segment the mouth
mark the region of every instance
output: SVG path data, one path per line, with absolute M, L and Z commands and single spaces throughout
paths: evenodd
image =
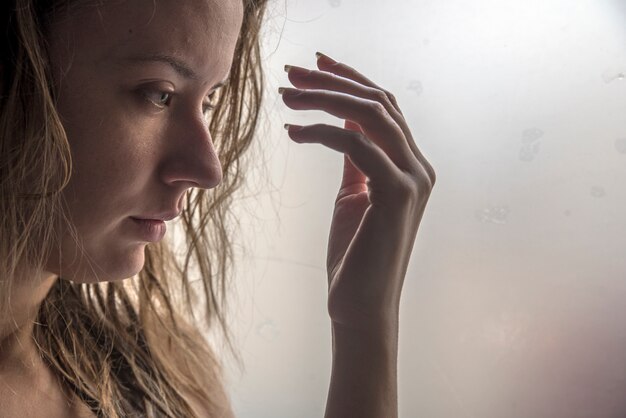
M 156 242 L 161 240 L 164 236 L 167 230 L 167 225 L 166 227 L 165 221 L 158 219 L 147 219 L 137 218 L 131 217 L 131 218 L 137 227 L 137 231 L 145 241 L 152 242 Z
M 131 218 L 139 220 L 143 220 L 164 221 L 169 221 L 174 219 L 180 216 L 181 212 L 177 211 L 169 211 L 158 214 L 156 214 L 137 216 L 138 217 L 132 216 Z

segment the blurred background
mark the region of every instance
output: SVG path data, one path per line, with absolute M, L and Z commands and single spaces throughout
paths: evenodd
M 326 306 L 326 246 L 335 196 L 341 181 L 343 155 L 318 144 L 297 144 L 288 139 L 283 123 L 343 125 L 341 120 L 319 111 L 293 111 L 284 105 L 276 89 L 290 85 L 283 67 L 286 63 L 315 69 L 315 50 L 352 66 L 396 96 L 419 147 L 437 171 L 437 182 L 420 226 L 402 294 L 398 368 L 400 417 L 455 418 L 527 418 L 626 417 L 626 5 L 620 0 L 400 0 L 389 2 L 366 0 L 272 1 L 264 30 L 263 53 L 267 93 L 254 170 L 249 175 L 251 195 L 237 205 L 243 233 L 236 266 L 236 290 L 231 316 L 245 368 L 228 365 L 228 388 L 237 418 L 323 418 L 331 369 L 331 332 Z

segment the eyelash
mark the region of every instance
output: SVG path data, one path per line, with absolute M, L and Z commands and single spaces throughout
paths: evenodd
M 169 104 L 159 104 L 159 101 L 155 101 L 150 98 L 151 93 L 156 93 L 160 96 L 167 95 L 167 103 L 171 100 L 174 95 L 174 93 L 169 92 L 165 91 L 155 90 L 145 90 L 143 93 L 145 99 L 161 109 L 165 108 Z M 204 103 L 203 110 L 203 114 L 216 108 L 216 106 L 210 103 Z M 215 93 L 212 93 L 208 98 L 212 99 Z

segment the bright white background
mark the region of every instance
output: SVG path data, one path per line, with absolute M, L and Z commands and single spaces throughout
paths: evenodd
M 282 123 L 330 123 L 341 127 L 342 121 L 319 111 L 294 111 L 283 105 L 276 88 L 290 85 L 282 67 L 287 63 L 314 69 L 317 49 L 356 68 L 395 94 L 419 147 L 437 171 L 437 182 L 421 224 L 403 291 L 400 322 L 399 399 L 401 417 L 452 418 L 529 418 L 626 417 L 626 79 L 626 8 L 620 0 L 397 0 L 390 2 L 367 0 L 273 1 L 264 32 L 263 60 L 267 73 L 266 127 L 257 137 L 265 154 L 254 161 L 259 171 L 249 174 L 257 194 L 241 204 L 244 249 L 239 252 L 236 269 L 238 287 L 233 322 L 246 369 L 229 368 L 228 388 L 238 418 L 323 418 L 331 367 L 331 334 L 326 308 L 326 245 L 335 195 L 341 181 L 342 155 L 319 144 L 295 144 L 288 139 Z

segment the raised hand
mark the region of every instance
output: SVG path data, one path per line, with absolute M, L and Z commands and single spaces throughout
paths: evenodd
M 355 330 L 379 333 L 391 326 L 396 326 L 402 288 L 417 231 L 436 178 L 434 170 L 419 150 L 393 95 L 377 85 L 351 67 L 318 53 L 317 65 L 320 71 L 286 65 L 289 79 L 296 88 L 279 88 L 286 106 L 296 110 L 321 110 L 345 120 L 343 128 L 322 124 L 302 126 L 286 125 L 290 138 L 299 143 L 319 143 L 344 154 L 344 166 L 342 183 L 336 199 L 328 245 L 327 265 L 329 293 L 328 298 L 328 311 L 333 324 Z

